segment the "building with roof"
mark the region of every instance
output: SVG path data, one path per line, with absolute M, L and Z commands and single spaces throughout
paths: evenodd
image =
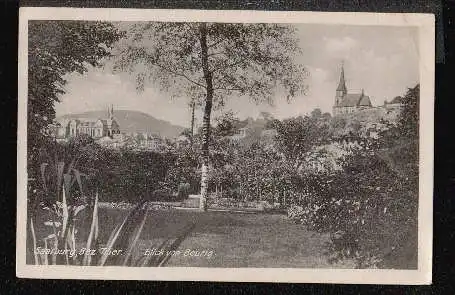
M 345 79 L 344 68 L 342 64 L 340 78 L 338 86 L 336 90 L 335 101 L 333 108 L 333 115 L 335 116 L 340 114 L 344 114 L 351 113 L 370 108 L 372 108 L 370 97 L 364 94 L 364 90 L 362 89 L 361 93 L 348 93 Z
M 86 134 L 95 139 L 98 139 L 107 136 L 111 138 L 120 133 L 120 127 L 114 117 L 114 112 L 112 104 L 108 109 L 107 118 L 99 118 L 95 119 L 89 118 L 76 118 L 63 120 L 55 123 L 55 129 L 54 134 L 57 140 L 66 140 L 72 137 L 82 134 Z

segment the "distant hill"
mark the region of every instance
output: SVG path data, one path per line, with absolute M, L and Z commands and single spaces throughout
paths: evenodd
M 172 138 L 177 137 L 184 129 L 184 127 L 171 124 L 172 123 L 166 121 L 157 119 L 150 115 L 138 111 L 126 110 L 114 110 L 114 116 L 118 123 L 119 123 L 121 132 L 129 133 L 138 132 L 145 132 L 158 135 L 163 137 Z M 58 117 L 57 120 L 61 120 L 79 118 L 90 118 L 94 119 L 107 117 L 106 111 L 90 111 L 82 113 L 69 114 Z

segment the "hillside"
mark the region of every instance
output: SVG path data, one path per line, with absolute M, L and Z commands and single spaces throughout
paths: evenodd
M 145 132 L 171 138 L 177 137 L 184 129 L 184 127 L 171 124 L 172 123 L 166 121 L 157 119 L 150 115 L 138 111 L 126 110 L 117 110 L 113 113 L 115 118 L 119 124 L 121 132 L 129 133 L 138 132 Z M 57 120 L 61 120 L 77 118 L 90 118 L 94 119 L 101 118 L 106 118 L 106 111 L 90 111 L 85 113 L 69 114 L 58 117 Z
M 372 128 L 379 129 L 385 128 L 384 122 L 389 122 L 387 123 L 394 124 L 398 119 L 399 111 L 393 110 L 387 110 L 383 108 L 375 108 L 347 114 L 341 114 L 336 116 L 332 118 L 332 131 L 335 136 L 350 134 L 354 134 L 363 133 L 367 130 Z
M 389 121 L 396 121 L 398 117 L 399 113 L 397 110 L 388 110 L 384 108 L 380 107 L 368 109 L 352 113 L 338 115 L 338 117 L 343 118 L 349 121 L 355 120 L 362 123 L 369 122 L 378 122 L 382 119 Z

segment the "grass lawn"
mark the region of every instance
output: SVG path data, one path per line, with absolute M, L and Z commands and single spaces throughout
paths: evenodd
M 335 265 L 328 264 L 325 252 L 328 235 L 307 231 L 304 226 L 290 222 L 286 216 L 275 214 L 254 214 L 219 212 L 202 212 L 179 210 L 171 210 L 169 211 L 150 211 L 135 252 L 133 256 L 137 258 L 145 254 L 147 249 L 158 249 L 167 238 L 177 238 L 188 224 L 194 224 L 194 228 L 176 249 L 182 252 L 178 255 L 171 256 L 164 266 L 221 267 L 262 267 L 331 268 L 336 267 L 353 268 L 352 264 L 347 263 Z M 128 211 L 115 209 L 102 209 L 100 213 L 100 241 L 107 241 L 112 230 L 122 219 Z M 200 255 L 205 250 L 205 255 L 197 256 L 184 255 L 192 251 L 198 251 Z M 210 250 L 213 254 L 208 257 Z

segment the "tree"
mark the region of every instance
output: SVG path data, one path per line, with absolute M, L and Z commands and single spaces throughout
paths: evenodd
M 178 135 L 183 136 L 187 136 L 185 137 L 191 138 L 192 136 L 192 130 L 187 128 L 186 128 Z
M 195 110 L 196 104 L 195 106 L 195 101 L 191 101 L 191 121 L 190 134 L 191 144 L 193 144 L 194 129 L 195 119 Z
M 288 100 L 303 92 L 304 67 L 295 63 L 295 57 L 300 51 L 294 28 L 277 24 L 237 24 L 215 23 L 173 23 L 152 22 L 143 24 L 136 24 L 130 31 L 129 38 L 120 44 L 115 69 L 128 70 L 137 74 L 138 89 L 144 89 L 145 82 L 149 80 L 156 82 L 165 90 L 175 95 L 184 95 L 196 100 L 202 97 L 204 102 L 203 111 L 201 187 L 201 209 L 206 210 L 206 202 L 208 190 L 208 178 L 211 114 L 213 106 L 223 106 L 225 100 L 233 95 L 246 96 L 256 102 L 272 102 L 276 90 L 280 87 L 286 94 Z
M 330 141 L 330 131 L 329 127 L 330 121 L 322 121 L 313 117 L 304 116 L 285 120 L 276 124 L 277 132 L 277 139 L 280 144 L 279 146 L 287 160 L 291 161 L 298 170 L 303 164 L 304 157 L 306 153 L 316 146 L 325 144 Z
M 201 97 L 192 97 L 188 105 L 190 109 L 191 113 L 191 119 L 189 131 L 187 135 L 189 137 L 191 145 L 192 146 L 194 142 L 195 132 L 195 122 L 196 124 L 195 117 L 195 112 L 197 108 L 201 108 L 203 104 L 202 100 L 201 102 Z
M 28 116 L 28 164 L 31 168 L 29 172 L 33 178 L 35 172 L 39 170 L 37 162 L 40 148 L 46 143 L 46 135 L 45 130 L 55 117 L 54 103 L 59 101 L 59 96 L 65 93 L 65 75 L 72 72 L 84 73 L 89 66 L 99 66 L 102 58 L 110 55 L 109 47 L 121 37 L 111 23 L 78 21 L 29 21 L 28 44 L 28 104 L 27 108 Z
M 419 84 L 412 88 L 410 87 L 403 98 L 404 107 L 400 115 L 399 122 L 399 128 L 401 131 L 403 136 L 414 140 L 418 138 L 419 126 L 419 108 L 420 88 Z
M 240 121 L 235 115 L 232 111 L 230 111 L 225 113 L 218 118 L 216 120 L 217 124 L 214 131 L 215 135 L 220 136 L 232 136 L 235 132 L 239 125 Z
M 320 108 L 315 108 L 311 113 L 311 117 L 316 119 L 321 117 L 322 116 L 322 112 Z

